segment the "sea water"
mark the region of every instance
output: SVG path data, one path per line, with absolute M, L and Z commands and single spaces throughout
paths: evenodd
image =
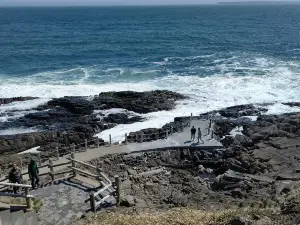
M 300 5 L 254 5 L 236 6 L 209 5 L 205 6 L 118 7 L 40 7 L 0 8 L 0 97 L 35 96 L 41 99 L 0 106 L 0 123 L 10 118 L 18 118 L 31 112 L 33 108 L 55 97 L 70 96 L 85 96 L 98 94 L 107 91 L 147 91 L 161 89 L 167 89 L 187 95 L 189 99 L 179 102 L 174 110 L 145 114 L 146 121 L 129 125 L 121 125 L 111 130 L 103 132 L 100 136 L 106 138 L 110 132 L 114 134 L 113 140 L 120 140 L 124 133 L 150 127 L 160 127 L 167 122 L 172 121 L 174 117 L 201 113 L 239 104 L 258 103 L 276 103 L 270 107 L 269 113 L 280 113 L 300 110 L 280 104 L 284 102 L 300 101 Z M 13 130 L 4 132 L 18 133 Z

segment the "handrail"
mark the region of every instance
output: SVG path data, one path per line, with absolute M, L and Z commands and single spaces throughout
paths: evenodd
M 28 195 L 24 194 L 17 194 L 4 192 L 0 192 L 0 196 L 8 196 L 12 197 L 27 198 L 33 198 L 34 196 L 33 195 L 29 195 L 28 193 Z
M 18 187 L 29 188 L 32 186 L 30 185 L 22 184 L 12 183 L 0 182 L 0 185 L 7 186 Z
M 84 171 L 74 167 L 71 167 L 71 169 L 72 169 L 83 174 L 96 178 L 100 177 L 99 176 L 85 171 Z
M 53 166 L 53 168 L 62 166 L 67 165 L 71 163 L 70 161 L 62 163 L 59 164 L 51 165 L 52 168 Z M 47 166 L 49 167 L 50 165 Z
M 85 163 L 81 161 L 74 159 L 68 157 L 67 159 L 75 162 L 83 165 L 94 169 L 97 169 L 97 167 L 89 164 L 87 163 Z

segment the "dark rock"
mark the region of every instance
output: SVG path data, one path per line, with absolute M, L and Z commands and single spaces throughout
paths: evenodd
M 94 109 L 92 102 L 87 99 L 83 97 L 64 97 L 62 98 L 54 99 L 48 102 L 48 106 L 55 107 L 59 106 L 60 107 L 67 109 L 70 112 L 76 114 L 82 114 L 87 115 L 92 113 Z
M 236 217 L 230 220 L 228 224 L 229 225 L 253 225 L 253 221 L 251 219 L 244 217 L 239 216 L 237 217 Z
M 243 116 L 258 116 L 260 115 L 262 110 L 264 111 L 268 111 L 267 110 L 262 108 L 258 109 L 256 108 L 252 105 L 239 105 L 237 106 L 229 107 L 225 109 L 220 110 L 219 112 L 221 116 L 229 118 L 235 118 Z
M 175 101 L 187 98 L 182 95 L 171 91 L 162 90 L 162 91 L 138 92 L 127 91 L 121 92 L 110 92 L 100 93 L 98 97 L 95 97 L 93 101 L 96 105 L 98 109 L 122 108 L 139 113 L 146 113 L 159 111 L 164 110 L 172 110 L 175 106 Z
M 18 101 L 25 101 L 37 99 L 39 98 L 35 97 L 15 97 L 13 98 L 0 98 L 0 105 L 7 104 Z
M 121 200 L 121 206 L 130 207 L 136 206 L 135 205 L 135 200 L 133 196 L 131 195 L 128 195 L 124 196 Z

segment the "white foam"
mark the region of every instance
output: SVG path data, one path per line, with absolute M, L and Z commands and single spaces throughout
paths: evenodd
M 169 76 L 159 77 L 146 76 L 142 80 L 136 75 L 140 72 L 133 69 L 129 71 L 138 79 L 134 81 L 130 82 L 131 79 L 126 79 L 127 73 L 125 69 L 119 68 L 120 73 L 126 73 L 122 81 L 112 78 L 110 83 L 99 79 L 89 83 L 80 79 L 71 81 L 67 84 L 63 83 L 41 80 L 36 76 L 33 84 L 32 80 L 25 82 L 22 80 L 5 80 L 0 88 L 0 96 L 6 97 L 27 96 L 38 96 L 49 99 L 50 98 L 66 96 L 86 96 L 99 94 L 99 92 L 114 91 L 145 91 L 166 89 L 184 94 L 191 98 L 178 102 L 176 109 L 168 112 L 164 111 L 155 113 L 146 114 L 147 121 L 139 123 L 124 125 L 120 125 L 110 130 L 105 131 L 99 135 L 106 140 L 111 133 L 113 140 L 123 140 L 125 133 L 151 127 L 160 127 L 166 123 L 172 121 L 175 116 L 188 116 L 191 112 L 195 115 L 209 111 L 231 106 L 243 104 L 256 103 L 296 102 L 300 100 L 300 94 L 299 90 L 300 82 L 300 65 L 294 62 L 286 62 L 275 59 L 255 56 L 251 58 L 247 55 L 241 55 L 215 60 L 216 65 L 211 66 L 199 65 L 199 67 L 193 65 L 192 69 L 198 69 L 203 67 L 207 71 L 212 71 L 214 74 L 203 78 L 200 73 L 199 76 L 183 76 L 167 68 Z M 299 111 L 299 108 L 275 104 L 269 107 L 269 114 L 295 111 Z M 178 57 L 166 57 L 163 62 L 171 63 L 175 60 L 183 60 Z M 194 56 L 190 57 L 184 57 L 184 60 L 188 60 Z M 149 69 L 149 75 L 154 70 Z M 240 69 L 243 71 L 242 75 L 239 74 Z M 147 73 L 144 69 L 139 71 Z M 72 70 L 67 72 L 72 74 Z
M 291 112 L 300 112 L 300 107 L 292 107 L 285 105 L 284 105 L 280 103 L 276 103 L 276 104 L 268 106 L 267 105 L 268 110 L 265 114 L 271 115 L 274 114 L 293 113 Z
M 38 111 L 33 110 L 29 110 L 36 107 L 40 105 L 45 103 L 51 99 L 45 98 L 42 99 L 37 99 L 25 101 L 15 102 L 9 103 L 11 104 L 0 105 L 0 122 L 7 122 L 7 121 L 19 118 L 30 113 L 34 113 Z
M 229 136 L 235 137 L 237 135 L 243 135 L 242 130 L 243 132 L 243 127 L 242 126 L 240 127 L 236 127 L 231 131 Z
M 116 114 L 120 113 L 125 114 L 130 118 L 134 117 L 135 116 L 142 116 L 141 114 L 135 113 L 135 112 L 120 108 L 110 108 L 112 109 L 102 110 L 94 110 L 94 114 L 99 114 L 95 117 L 99 118 L 100 121 L 104 118 L 110 115 L 111 114 Z
M 35 128 L 8 128 L 10 129 L 0 130 L 0 135 L 12 135 L 16 134 L 29 133 L 38 132 L 39 130 Z
M 252 121 L 257 121 L 258 116 L 243 116 L 240 118 L 248 118 Z

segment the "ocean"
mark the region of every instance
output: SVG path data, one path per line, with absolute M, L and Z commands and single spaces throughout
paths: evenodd
M 0 106 L 0 122 L 19 117 L 31 112 L 31 109 L 54 97 L 95 95 L 101 92 L 130 90 L 135 91 L 145 91 L 159 89 L 166 89 L 185 94 L 191 98 L 179 103 L 174 111 L 145 114 L 147 121 L 130 125 L 120 125 L 114 129 L 115 139 L 127 132 L 149 127 L 160 127 L 177 116 L 196 114 L 239 104 L 258 103 L 277 103 L 269 107 L 269 113 L 279 113 L 300 110 L 282 105 L 281 102 L 300 101 L 300 5 L 208 5 L 206 6 L 114 7 L 30 7 L 0 8 L 0 97 L 37 96 L 41 99 L 31 101 Z M 1 133 L 11 133 L 26 132 L 13 130 Z

